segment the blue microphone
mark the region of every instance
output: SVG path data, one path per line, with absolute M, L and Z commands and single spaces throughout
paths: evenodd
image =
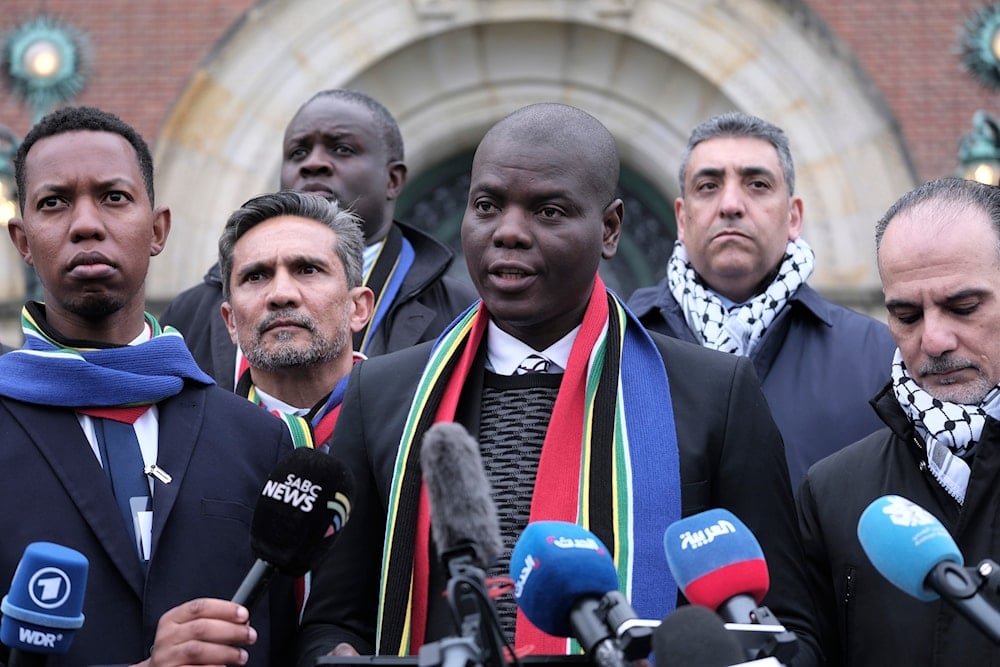
M 798 650 L 797 637 L 786 629 L 768 608 L 761 604 L 769 588 L 769 572 L 762 548 L 750 529 L 730 511 L 719 507 L 686 517 L 670 525 L 664 533 L 664 549 L 671 573 L 689 602 L 716 612 L 726 623 L 726 629 L 732 631 L 750 659 L 774 657 L 784 663 L 790 662 Z
M 728 510 L 716 508 L 687 517 L 671 524 L 664 533 L 664 549 L 670 571 L 687 599 L 692 603 L 716 611 L 728 622 L 752 623 L 751 614 L 767 593 L 769 586 L 769 572 L 760 544 L 747 526 Z
M 531 623 L 547 634 L 559 637 L 575 637 L 586 653 L 601 667 L 623 666 L 625 661 L 648 657 L 652 647 L 652 629 L 634 623 L 638 618 L 626 599 L 618 590 L 617 572 L 607 547 L 591 532 L 575 524 L 559 521 L 538 521 L 528 525 L 518 540 L 510 559 L 511 578 L 514 582 L 514 594 L 519 607 Z
M 929 512 L 906 498 L 896 495 L 887 495 L 876 499 L 864 510 L 858 523 L 857 532 L 861 546 L 877 571 L 893 584 L 908 594 L 923 601 L 931 601 L 940 597 L 950 604 L 996 644 L 1000 644 L 1000 612 L 980 594 L 985 582 L 982 576 L 973 569 L 963 567 L 964 560 L 954 540 L 943 525 Z
M 83 606 L 89 563 L 86 557 L 78 551 L 54 543 L 37 542 L 28 544 L 14 573 L 9 593 L 0 602 L 0 611 L 3 615 L 0 625 L 0 641 L 11 649 L 8 667 L 44 664 L 47 655 L 67 653 L 76 632 L 84 623 Z

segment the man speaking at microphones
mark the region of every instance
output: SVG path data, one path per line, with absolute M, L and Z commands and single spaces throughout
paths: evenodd
M 660 544 L 665 528 L 684 515 L 723 506 L 742 517 L 758 537 L 775 576 L 767 604 L 786 625 L 802 633 L 803 656 L 815 659 L 809 597 L 801 596 L 804 568 L 782 444 L 749 361 L 646 332 L 597 274 L 600 261 L 613 259 L 623 228 L 624 203 L 615 195 L 620 167 L 614 137 L 595 117 L 569 105 L 542 103 L 516 110 L 488 131 L 475 153 L 461 239 L 469 271 L 481 300 L 451 324 L 438 341 L 363 362 L 352 373 L 331 448 L 349 466 L 358 485 L 355 515 L 314 575 L 312 592 L 302 620 L 300 666 L 309 667 L 329 651 L 407 655 L 453 631 L 442 594 L 447 577 L 432 543 L 433 524 L 419 465 L 424 435 L 438 422 L 459 422 L 476 439 L 498 511 L 502 543 L 497 569 L 507 574 L 511 550 L 527 523 L 543 520 L 573 522 L 592 532 L 606 545 L 617 567 L 619 585 L 640 618 L 662 618 L 679 599 Z M 573 649 L 567 640 L 542 633 L 521 614 L 510 613 L 503 629 L 521 655 L 562 655 Z
M 221 389 L 197 367 L 180 334 L 144 311 L 144 287 L 150 259 L 163 250 L 170 228 L 170 209 L 154 205 L 152 160 L 147 145 L 134 129 L 112 114 L 85 106 L 55 110 L 32 128 L 20 146 L 15 162 L 22 217 L 11 220 L 8 232 L 21 257 L 38 272 L 45 302 L 28 302 L 21 315 L 25 347 L 0 356 L 0 548 L 0 582 L 9 582 L 28 543 L 51 542 L 82 553 L 89 563 L 82 615 L 86 618 L 65 654 L 53 659 L 51 664 L 96 665 L 147 663 L 154 667 L 182 664 L 285 665 L 296 622 L 291 580 L 272 586 L 268 602 L 254 613 L 228 600 L 255 559 L 249 538 L 253 507 L 270 470 L 293 448 L 283 423 L 241 398 Z M 14 599 L 15 616 L 28 608 Z
M 966 566 L 1000 557 L 1000 422 L 1000 188 L 958 179 L 944 179 L 923 184 L 894 203 L 876 226 L 877 255 L 889 327 L 898 347 L 892 367 L 892 381 L 870 402 L 887 427 L 812 466 L 800 491 L 799 507 L 812 585 L 822 622 L 824 649 L 831 665 L 983 666 L 1000 664 L 1000 647 L 968 618 L 970 611 L 990 611 L 996 603 L 969 594 L 959 606 L 932 593 L 928 573 L 938 558 L 933 537 L 943 527 L 955 542 L 949 559 L 964 555 Z M 883 502 L 862 520 L 865 509 L 882 496 L 900 496 L 908 501 Z M 862 546 L 867 542 L 873 556 L 885 555 L 891 567 L 877 557 L 871 562 Z

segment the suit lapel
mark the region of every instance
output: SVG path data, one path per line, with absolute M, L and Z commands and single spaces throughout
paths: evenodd
M 65 409 L 56 409 L 8 400 L 6 405 L 43 456 L 112 561 L 138 597 L 142 596 L 145 577 L 134 546 L 118 511 L 111 487 L 73 411 Z
M 178 395 L 160 402 L 158 406 L 159 431 L 157 465 L 171 476 L 171 482 L 165 483 L 159 479 L 154 482 L 153 506 L 154 524 L 152 539 L 154 557 L 165 526 L 173 509 L 190 462 L 204 417 L 204 390 L 184 390 Z

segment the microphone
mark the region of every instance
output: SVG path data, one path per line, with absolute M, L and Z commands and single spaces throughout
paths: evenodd
M 461 424 L 443 422 L 432 425 L 424 435 L 420 457 L 421 468 L 428 495 L 433 540 L 438 553 L 452 574 L 453 567 L 465 563 L 484 569 L 495 562 L 503 549 L 496 509 L 484 470 L 478 444 Z
M 423 437 L 420 458 L 422 475 L 428 497 L 432 537 L 437 551 L 449 575 L 446 600 L 459 636 L 451 636 L 421 647 L 418 659 L 421 666 L 439 665 L 458 666 L 487 664 L 498 666 L 504 664 L 502 647 L 506 644 L 494 604 L 486 589 L 485 570 L 496 561 L 502 549 L 502 543 L 496 509 L 483 466 L 478 444 L 461 424 L 442 421 L 431 426 Z
M 298 448 L 283 458 L 269 476 L 256 503 L 250 530 L 251 547 L 257 559 L 231 600 L 252 610 L 267 589 L 275 573 L 280 572 L 292 577 L 303 576 L 324 552 L 349 519 L 354 481 L 349 469 L 331 455 L 309 448 Z
M 739 641 L 726 630 L 723 620 L 716 614 L 703 606 L 687 605 L 680 607 L 666 616 L 654 632 L 653 637 L 654 656 L 657 667 L 669 667 L 673 665 L 688 667 L 728 667 L 744 660 L 743 649 Z
M 981 594 L 988 582 L 987 576 L 998 568 L 992 561 L 984 560 L 977 569 L 963 567 L 964 558 L 947 529 L 927 510 L 901 496 L 887 495 L 876 499 L 863 511 L 856 530 L 863 549 L 875 568 L 890 582 L 908 594 L 924 601 L 932 601 L 940 597 L 952 606 L 996 644 L 1000 644 L 1000 612 Z
M 77 630 L 83 625 L 84 617 L 82 613 L 89 563 L 83 554 L 67 547 L 49 542 L 34 542 L 27 546 L 15 570 L 9 593 L 0 600 L 0 641 L 10 648 L 8 667 L 33 667 L 45 665 L 48 655 L 67 653 Z
M 575 524 L 559 521 L 540 521 L 529 524 L 518 540 L 511 557 L 511 577 L 514 581 L 514 594 L 519 607 L 533 624 L 545 633 L 555 636 L 576 638 L 589 657 L 602 667 L 621 667 L 625 661 L 646 658 L 651 651 L 652 633 L 650 628 L 634 621 L 636 614 L 618 588 L 617 570 L 607 548 L 594 534 Z
M 727 623 L 727 629 L 736 632 L 750 658 L 774 656 L 787 663 L 797 650 L 795 635 L 783 627 L 766 606 L 759 606 L 769 588 L 769 573 L 760 544 L 747 526 L 728 510 L 716 508 L 684 518 L 670 525 L 664 535 L 664 548 L 670 570 L 686 598 L 693 604 L 702 606 L 714 611 Z

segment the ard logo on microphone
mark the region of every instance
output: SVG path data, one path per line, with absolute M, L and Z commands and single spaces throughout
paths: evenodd
M 34 573 L 29 580 L 28 589 L 29 596 L 34 604 L 43 609 L 50 610 L 55 609 L 65 604 L 71 593 L 71 584 L 69 576 L 61 569 L 54 567 L 43 567 Z
M 701 530 L 685 531 L 679 535 L 682 550 L 689 549 L 694 550 L 712 543 L 718 537 L 736 533 L 736 528 L 729 520 L 721 519 L 713 524 Z
M 323 487 L 293 473 L 289 473 L 284 481 L 268 480 L 263 489 L 261 495 L 289 505 L 307 513 L 312 511 L 319 494 Z

